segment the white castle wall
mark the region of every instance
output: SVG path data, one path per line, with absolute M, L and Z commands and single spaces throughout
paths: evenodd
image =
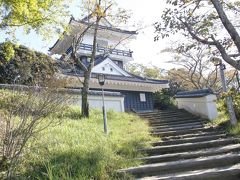
M 195 114 L 199 115 L 204 118 L 206 118 L 210 120 L 212 120 L 216 119 L 218 115 L 216 103 L 217 98 L 216 95 L 211 94 L 203 97 L 185 98 L 176 98 L 178 109 L 184 109 L 189 112 Z
M 105 96 L 105 104 L 106 110 L 113 110 L 119 112 L 123 112 L 125 111 L 124 106 L 124 97 L 123 97 Z M 102 104 L 103 106 L 102 100 L 102 96 L 99 96 L 89 95 L 88 98 L 90 108 L 93 108 L 102 109 Z M 79 105 L 81 108 L 81 95 L 75 95 L 77 94 L 73 95 L 72 95 L 70 100 L 68 102 L 71 104 L 75 105 Z

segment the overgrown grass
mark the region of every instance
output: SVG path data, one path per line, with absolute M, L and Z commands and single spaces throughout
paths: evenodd
M 214 120 L 209 122 L 208 125 L 211 126 L 218 127 L 222 127 L 225 131 L 227 134 L 236 135 L 240 135 L 240 119 L 238 119 L 238 124 L 235 126 L 231 125 L 230 122 L 230 118 L 228 114 L 227 115 L 225 111 L 222 111 L 222 110 L 221 106 L 222 108 L 223 101 L 221 101 L 223 100 L 219 101 L 217 105 L 218 105 L 218 114 L 219 114 L 217 118 L 217 119 Z
M 215 126 L 213 127 L 220 126 L 224 127 L 228 126 L 229 120 L 229 116 L 224 113 L 225 112 L 218 111 L 218 117 L 215 119 L 211 121 L 209 121 L 208 125 L 211 126 Z
M 18 179 L 48 179 L 52 180 L 59 179 L 63 180 L 96 179 L 132 179 L 129 176 L 117 173 L 118 168 L 119 169 L 137 165 L 141 163 L 137 158 L 143 156 L 137 149 L 140 149 L 150 145 L 146 143 L 155 139 L 149 135 L 149 127 L 146 121 L 142 120 L 136 115 L 125 113 L 118 113 L 110 110 L 107 115 L 108 121 L 109 134 L 105 135 L 103 131 L 103 119 L 101 110 L 91 110 L 89 119 L 82 119 L 79 107 L 71 106 L 64 111 L 45 118 L 45 122 L 55 119 L 56 121 L 62 123 L 49 127 L 35 137 L 32 138 L 22 156 L 23 162 L 17 169 Z M 0 111 L 8 111 L 8 108 L 14 108 L 14 102 L 8 100 L 16 96 L 10 91 L 4 90 L 0 90 Z
M 44 131 L 29 144 L 29 150 L 24 157 L 25 159 L 24 164 L 19 170 L 23 173 L 19 176 L 23 179 L 66 179 L 71 180 L 76 179 L 126 179 L 131 178 L 116 173 L 116 169 L 137 165 L 141 162 L 134 159 L 143 155 L 135 150 L 148 146 L 145 142 L 149 141 L 154 139 L 148 133 L 149 128 L 146 122 L 137 116 L 131 114 L 114 112 L 112 111 L 108 112 L 108 125 L 110 132 L 108 136 L 103 133 L 103 120 L 101 111 L 96 110 L 92 110 L 89 119 L 80 119 L 81 115 L 78 107 L 71 107 L 72 108 L 54 118 L 61 118 L 63 124 L 53 127 L 51 127 Z

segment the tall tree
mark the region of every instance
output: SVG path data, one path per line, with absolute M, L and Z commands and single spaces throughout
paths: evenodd
M 127 71 L 128 71 L 136 75 L 137 75 L 148 78 L 159 79 L 163 78 L 164 70 L 165 69 L 162 69 L 156 66 L 152 65 L 147 66 L 142 64 L 136 63 L 131 63 L 126 66 Z
M 207 1 L 203 0 L 180 0 L 182 1 L 174 0 L 166 0 L 168 6 L 165 10 L 162 16 L 162 20 L 155 24 L 156 29 L 159 34 L 155 38 L 156 41 L 161 36 L 162 38 L 167 37 L 171 34 L 175 34 L 181 32 L 185 36 L 191 37 L 193 39 L 199 42 L 214 48 L 212 53 L 221 55 L 224 60 L 225 61 L 236 69 L 240 70 L 240 65 L 239 61 L 240 55 L 240 37 L 238 31 L 237 20 L 239 16 L 240 11 L 239 10 L 240 4 L 239 0 L 232 1 L 228 0 L 220 1 L 222 0 L 211 0 Z
M 169 61 L 169 63 L 175 64 L 182 67 L 184 69 L 179 69 L 175 71 L 171 71 L 169 72 L 175 75 L 178 76 L 190 84 L 191 84 L 192 89 L 197 89 L 210 88 L 214 90 L 220 89 L 219 88 L 220 84 L 216 67 L 214 69 L 214 67 L 209 61 L 209 51 L 206 46 L 201 44 L 202 43 L 195 43 L 194 45 L 186 46 L 188 47 L 182 46 L 178 46 L 178 48 L 171 48 L 169 51 L 175 54 L 173 60 Z M 188 48 L 191 47 L 188 51 L 187 47 Z
M 81 107 L 83 117 L 89 117 L 89 105 L 88 101 L 89 85 L 92 69 L 93 69 L 96 56 L 97 44 L 97 38 L 98 34 L 99 24 L 102 18 L 111 17 L 109 18 L 114 18 L 117 23 L 121 23 L 126 22 L 126 21 L 129 17 L 126 11 L 120 8 L 117 8 L 117 10 L 113 10 L 113 5 L 115 5 L 115 2 L 111 0 L 106 0 L 103 2 L 99 0 L 95 2 L 89 1 L 84 2 L 86 9 L 90 14 L 87 15 L 88 19 L 93 19 L 93 20 L 80 34 L 74 35 L 73 36 L 72 47 L 71 58 L 74 62 L 74 63 L 80 67 L 80 68 L 84 73 L 84 78 L 83 83 L 79 78 L 80 84 L 81 82 L 83 86 L 82 89 L 82 109 Z M 90 56 L 90 61 L 87 65 L 82 62 L 78 54 L 79 46 L 82 41 L 85 34 L 91 30 L 93 31 L 92 52 Z M 116 45 L 116 46 L 111 48 L 111 50 L 115 49 L 117 45 L 119 45 L 122 41 L 126 39 L 127 38 L 124 38 L 119 41 Z
M 167 74 L 168 75 L 164 78 L 169 80 L 172 84 L 172 88 L 176 88 L 178 90 L 175 92 L 179 91 L 200 89 L 205 88 L 210 88 L 214 90 L 216 92 L 221 92 L 222 90 L 222 86 L 220 80 L 219 74 L 218 74 L 213 70 L 208 72 L 204 75 L 202 75 L 207 77 L 202 78 L 199 72 L 195 71 L 193 75 L 192 73 L 193 73 L 191 69 L 188 68 L 190 67 L 183 67 L 181 68 L 176 68 L 168 70 Z M 238 88 L 239 85 L 238 80 L 238 76 L 236 75 L 237 71 L 233 69 L 225 72 L 226 78 L 226 84 L 231 87 Z M 192 66 L 195 67 L 195 66 L 196 65 Z

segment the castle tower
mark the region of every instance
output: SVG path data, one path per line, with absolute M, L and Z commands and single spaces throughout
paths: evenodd
M 124 69 L 124 65 L 133 60 L 133 52 L 128 47 L 124 40 L 130 41 L 136 38 L 137 33 L 134 31 L 123 30 L 115 27 L 107 20 L 104 17 L 100 22 L 98 30 L 97 39 L 96 59 L 95 60 L 90 82 L 90 86 L 92 95 L 89 99 L 90 106 L 95 107 L 101 107 L 100 99 L 97 98 L 97 93 L 100 89 L 97 78 L 98 74 L 105 74 L 106 79 L 106 83 L 104 87 L 107 91 L 105 95 L 109 99 L 106 105 L 108 109 L 112 108 L 118 111 L 128 111 L 132 110 L 137 111 L 153 111 L 153 92 L 161 90 L 168 87 L 168 80 L 159 80 L 149 79 L 131 74 Z M 83 32 L 93 22 L 87 17 L 80 20 L 76 20 L 72 17 L 69 23 L 70 27 L 70 33 L 64 33 L 62 38 L 57 41 L 50 50 L 51 54 L 64 55 L 64 58 L 69 57 L 72 49 L 72 44 L 74 36 Z M 84 35 L 78 49 L 78 55 L 83 63 L 87 65 L 89 62 L 93 47 L 93 40 L 94 28 L 90 28 Z M 68 86 L 72 88 L 81 88 L 82 86 L 77 80 L 76 75 L 77 77 L 83 79 L 83 74 L 80 69 L 77 74 L 70 71 L 64 71 L 63 74 L 68 80 Z

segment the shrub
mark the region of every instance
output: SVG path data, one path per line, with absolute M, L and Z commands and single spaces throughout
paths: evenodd
M 60 111 L 53 111 L 47 104 L 41 103 L 51 99 L 39 92 L 29 94 L 27 91 L 22 93 L 12 93 L 12 91 L 0 90 L 0 111 L 5 112 L 8 118 L 8 113 L 12 114 L 10 133 L 14 132 L 16 139 L 22 139 L 22 133 L 30 127 L 25 125 L 23 131 L 19 131 L 18 127 L 21 127 L 21 122 L 27 122 L 24 124 L 31 124 L 33 120 L 39 124 L 33 128 L 34 132 L 29 138 L 24 139 L 23 150 L 19 150 L 19 145 L 13 150 L 11 154 L 20 153 L 16 162 L 13 168 L 17 179 L 111 179 L 126 179 L 130 177 L 116 173 L 118 169 L 136 165 L 141 163 L 137 158 L 143 155 L 137 150 L 150 145 L 146 143 L 154 139 L 149 134 L 149 127 L 147 122 L 132 114 L 122 113 L 111 111 L 107 112 L 109 133 L 108 136 L 103 133 L 103 119 L 101 110 L 91 110 L 89 119 L 82 119 L 79 107 L 73 106 L 67 109 L 62 105 Z M 8 170 L 10 161 L 5 159 L 6 155 L 0 151 L 0 180 L 2 171 Z M 4 143 L 8 142 L 8 136 L 0 131 L 1 139 L 1 151 Z M 1 116 L 0 127 L 4 129 L 7 126 L 2 126 L 7 120 Z M 58 112 L 51 115 L 48 115 L 53 112 Z M 37 115 L 41 119 L 35 119 Z M 38 113 L 43 110 L 45 113 Z M 51 124 L 50 127 L 45 125 Z M 45 115 L 40 117 L 41 114 Z M 24 113 L 26 116 L 22 116 Z
M 175 107 L 174 98 L 173 100 L 173 95 L 169 89 L 161 89 L 163 90 L 154 93 L 154 108 L 159 109 L 164 109 L 173 108 Z
M 52 78 L 54 74 L 57 70 L 57 68 L 55 64 L 55 61 L 49 56 L 39 52 L 33 51 L 26 47 L 21 45 L 19 46 L 6 42 L 0 44 L 0 83 L 7 83 L 9 84 L 14 83 L 15 76 L 16 77 L 20 74 L 20 78 L 15 81 L 18 83 L 28 85 L 42 84 L 47 79 L 48 79 Z M 6 46 L 10 46 L 12 48 L 6 48 Z M 11 49 L 11 52 L 8 52 L 9 49 Z
M 40 132 L 45 129 L 54 124 L 59 122 L 53 118 L 46 121 L 46 118 L 55 113 L 62 111 L 66 107 L 62 104 L 66 100 L 64 95 L 60 95 L 50 88 L 44 88 L 36 90 L 32 89 L 22 92 L 13 92 L 0 90 L 0 95 L 0 159 L 0 171 L 6 171 L 6 175 L 7 179 L 11 179 L 13 177 L 16 167 L 20 164 L 22 155 L 23 155 L 26 148 L 28 142 Z

